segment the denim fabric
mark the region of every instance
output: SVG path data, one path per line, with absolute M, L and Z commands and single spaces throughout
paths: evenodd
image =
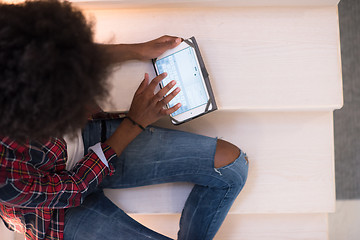
M 65 239 L 87 240 L 94 239 L 127 239 L 170 239 L 143 226 L 135 221 L 103 195 L 102 188 L 125 188 L 172 182 L 190 182 L 195 184 L 184 206 L 180 222 L 180 229 L 178 233 L 178 239 L 196 240 L 209 239 L 213 238 L 224 220 L 232 204 L 243 187 L 247 178 L 248 166 L 245 153 L 241 152 L 240 156 L 230 165 L 216 169 L 214 167 L 214 161 L 217 139 L 190 133 L 154 127 L 149 127 L 133 141 L 127 147 L 120 157 L 111 160 L 116 170 L 115 175 L 106 177 L 96 191 L 87 197 L 81 206 L 67 210 L 65 218 Z M 85 149 L 85 153 L 88 147 L 100 141 L 102 129 L 101 122 L 93 122 L 88 124 L 83 133 Z M 122 120 L 110 120 L 105 123 L 107 138 L 111 135 Z

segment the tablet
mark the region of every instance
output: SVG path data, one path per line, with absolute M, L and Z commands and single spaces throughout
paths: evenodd
M 171 115 L 172 123 L 177 125 L 186 122 L 210 112 L 215 111 L 217 107 L 210 83 L 209 77 L 207 72 L 198 47 L 195 38 L 194 37 L 185 40 L 175 48 L 167 51 L 156 59 L 153 59 L 153 63 L 157 76 L 166 71 L 167 76 L 160 84 L 161 88 L 167 85 L 170 81 L 175 80 L 177 83 L 170 92 L 178 86 L 181 90 L 175 98 L 170 101 L 167 107 L 170 108 L 179 103 L 183 104 L 178 110 Z

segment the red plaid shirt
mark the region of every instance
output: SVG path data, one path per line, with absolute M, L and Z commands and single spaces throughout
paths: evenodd
M 67 158 L 66 145 L 65 140 L 54 138 L 45 144 L 35 142 L 31 142 L 25 146 L 19 144 L 6 137 L 0 139 L 0 215 L 9 229 L 25 233 L 26 239 L 63 239 L 65 209 L 67 208 L 79 206 L 87 195 L 93 191 L 103 179 L 106 176 L 114 172 L 113 166 L 109 163 L 110 169 L 101 161 L 95 153 L 91 152 L 85 156 L 74 168 L 71 172 L 65 170 L 65 166 Z M 108 161 L 115 157 L 115 153 L 107 144 L 102 144 L 101 146 Z

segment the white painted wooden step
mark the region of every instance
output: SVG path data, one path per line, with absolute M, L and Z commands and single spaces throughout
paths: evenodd
M 111 7 L 132 8 L 155 7 L 208 7 L 256 7 L 262 6 L 260 7 L 268 6 L 266 7 L 283 6 L 290 7 L 311 6 L 336 6 L 340 0 L 194 0 L 190 1 L 186 0 L 154 0 L 150 1 L 146 0 L 116 0 L 110 1 L 88 0 L 71 0 L 75 3 L 82 7 L 90 7 L 94 8 Z
M 86 15 L 96 19 L 96 38 L 98 42 L 109 43 L 128 43 L 141 42 L 153 39 L 165 34 L 180 36 L 185 38 L 193 36 L 197 38 L 204 60 L 208 70 L 217 102 L 221 109 L 250 110 L 332 110 L 342 107 L 342 93 L 337 6 L 328 7 L 287 7 L 267 8 L 263 7 L 241 8 L 191 8 L 169 9 L 165 8 L 117 9 L 102 10 L 90 9 L 86 11 Z M 112 84 L 110 103 L 105 104 L 105 110 L 124 110 L 128 109 L 134 92 L 142 79 L 145 71 L 154 74 L 153 69 L 150 62 L 128 62 L 123 64 L 111 80 Z
M 323 213 L 318 214 L 260 214 L 256 215 L 248 214 L 243 215 L 237 214 L 229 214 L 214 239 L 217 240 L 328 240 L 328 225 L 327 214 Z M 171 238 L 176 239 L 180 214 L 164 215 L 136 215 L 130 215 L 144 225 Z
M 250 169 L 247 184 L 229 212 L 236 213 L 309 213 L 330 212 L 334 211 L 335 199 L 333 136 L 333 116 L 331 112 L 309 112 L 245 113 L 222 111 L 218 111 L 180 126 L 176 127 L 170 125 L 168 119 L 163 119 L 160 125 L 226 139 L 234 143 L 248 153 L 250 164 Z M 106 190 L 106 194 L 125 211 L 132 213 L 172 213 L 181 212 L 184 203 L 191 188 L 189 184 L 174 183 L 140 188 L 117 190 Z

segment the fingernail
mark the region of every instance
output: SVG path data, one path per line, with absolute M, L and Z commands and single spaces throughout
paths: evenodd
M 181 38 L 177 38 L 176 41 L 176 43 L 180 43 L 181 42 Z
M 172 80 L 171 83 L 172 86 L 176 85 L 176 81 L 174 80 Z
M 165 71 L 163 74 L 166 78 L 167 74 Z
M 176 88 L 175 92 L 180 92 L 182 90 L 179 88 L 180 87 Z

